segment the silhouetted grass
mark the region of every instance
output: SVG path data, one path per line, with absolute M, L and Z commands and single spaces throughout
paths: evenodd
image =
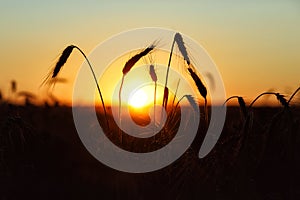
M 201 142 L 195 141 L 180 158 L 168 166 L 153 173 L 133 174 L 119 172 L 103 165 L 90 155 L 88 151 L 83 147 L 73 122 L 72 109 L 68 107 L 37 107 L 0 104 L 0 184 L 1 188 L 0 199 L 26 198 L 25 194 L 29 193 L 31 198 L 40 197 L 55 199 L 58 194 L 69 197 L 84 198 L 92 197 L 128 199 L 211 199 L 215 197 L 219 199 L 266 199 L 270 198 L 285 199 L 299 199 L 299 175 L 297 171 L 300 161 L 297 156 L 300 152 L 299 143 L 299 131 L 300 113 L 298 107 L 290 107 L 290 103 L 300 89 L 299 87 L 287 100 L 282 94 L 274 92 L 265 92 L 259 95 L 247 106 L 242 96 L 233 96 L 227 99 L 225 103 L 234 98 L 238 100 L 239 108 L 229 107 L 223 131 L 214 149 L 204 159 L 199 159 L 196 145 L 201 146 Z M 111 109 L 106 110 L 93 68 L 85 55 L 78 47 L 71 45 L 65 49 L 45 83 L 52 84 L 59 80 L 58 75 L 75 47 L 82 53 L 89 65 L 95 80 L 102 103 L 107 124 L 111 128 L 104 131 L 110 141 L 127 151 L 145 153 L 157 150 L 168 144 L 175 136 L 182 121 L 179 104 L 185 97 L 194 110 L 199 109 L 199 104 L 191 94 L 185 94 L 173 108 L 179 85 L 179 80 L 172 104 L 172 110 L 168 112 L 167 105 L 169 94 L 167 82 L 173 49 L 175 42 L 188 66 L 187 70 L 200 94 L 205 99 L 205 119 L 208 120 L 207 101 L 207 89 L 192 65 L 181 35 L 176 33 L 172 44 L 164 90 L 163 104 L 167 112 L 167 118 L 164 127 L 154 136 L 142 139 L 133 137 L 121 131 L 113 118 Z M 154 49 L 155 45 L 151 45 L 127 61 L 122 71 L 123 75 L 119 93 L 119 102 L 121 105 L 121 92 L 125 76 L 140 59 L 148 54 Z M 279 107 L 254 107 L 254 103 L 264 95 L 274 95 L 282 106 Z M 152 62 L 149 68 L 149 74 L 155 84 L 153 105 L 155 109 L 156 99 L 157 75 Z M 27 98 L 35 98 L 33 94 L 22 91 L 17 93 L 16 82 L 11 81 L 11 92 Z M 207 130 L 199 125 L 196 138 L 205 136 Z M 119 131 L 125 136 L 120 143 L 115 133 Z M 98 110 L 97 114 L 101 126 L 103 113 Z M 100 146 L 103 141 L 98 141 L 100 151 L 105 151 L 105 145 Z M 237 111 L 241 112 L 244 117 L 242 124 Z M 0 102 L 2 97 L 0 90 Z
M 269 92 L 266 92 L 262 93 L 259 95 L 250 103 L 249 108 L 251 108 L 256 101 L 261 97 L 265 95 L 275 95 L 278 100 L 282 106 L 287 107 L 285 108 L 289 107 L 289 105 L 287 101 L 284 97 L 284 95 L 279 94 L 281 93 Z
M 14 80 L 12 80 L 11 83 L 11 92 L 14 93 L 17 91 L 17 82 Z
M 93 76 L 94 80 L 96 84 L 97 88 L 101 101 L 105 116 L 107 122 L 107 126 L 109 129 L 109 125 L 107 117 L 107 113 L 103 98 L 97 79 L 92 66 L 90 62 L 84 52 L 78 47 L 74 45 L 70 45 L 66 47 L 59 58 L 54 68 L 46 78 L 43 82 L 42 84 L 47 83 L 49 83 L 54 84 L 57 79 L 58 81 L 57 76 L 66 62 L 70 56 L 73 50 L 73 49 L 77 49 L 84 57 L 88 64 Z M 50 80 L 52 79 L 53 81 Z
M 153 44 L 146 48 L 142 51 L 136 54 L 127 61 L 124 66 L 122 70 L 122 74 L 123 73 L 121 82 L 119 90 L 119 122 L 121 125 L 121 111 L 122 101 L 121 103 L 122 95 L 122 90 L 124 82 L 125 77 L 127 73 L 129 73 L 133 66 L 142 58 L 148 54 L 155 48 L 155 44 Z M 122 137 L 121 140 L 122 142 Z
M 122 78 L 120 87 L 119 92 L 119 118 L 121 115 L 121 94 L 124 81 L 124 79 L 126 75 L 132 68 L 140 59 L 148 54 L 155 48 L 155 44 L 153 44 L 151 45 L 139 53 L 138 53 L 129 59 L 125 64 L 122 70 L 123 75 Z
M 3 96 L 1 90 L 0 91 L 0 102 L 2 102 L 3 98 Z
M 205 119 L 207 125 L 208 123 L 208 119 L 207 102 L 207 90 L 203 83 L 202 82 L 200 78 L 196 73 L 196 72 L 193 71 L 192 68 L 188 68 L 188 70 L 194 82 L 197 87 L 198 90 L 200 94 L 204 99 L 205 103 L 204 105 L 205 111 Z
M 295 91 L 290 97 L 287 103 L 289 104 L 294 97 L 297 93 L 298 92 L 300 91 L 300 87 L 298 87 Z
M 175 35 L 174 37 L 171 48 L 170 52 L 169 59 L 167 67 L 167 69 L 165 81 L 164 91 L 163 98 L 162 106 L 166 109 L 167 107 L 168 98 L 169 94 L 169 90 L 167 86 L 168 82 L 169 71 L 171 63 L 171 59 L 172 59 L 173 52 L 175 41 Z
M 223 106 L 229 101 L 232 99 L 236 98 L 237 100 L 238 98 L 238 102 L 240 107 L 241 112 L 243 115 L 245 119 L 246 119 L 246 118 L 248 114 L 248 112 L 245 101 L 244 101 L 243 97 L 237 96 L 232 96 L 228 98 L 227 98 L 223 105 Z
M 154 108 L 153 107 L 154 111 L 154 117 L 153 115 L 154 121 L 154 125 L 155 127 L 156 119 L 155 121 L 156 111 L 156 98 L 157 82 L 157 75 L 155 71 L 154 66 L 152 63 L 149 68 L 149 73 L 153 82 L 154 82 L 155 87 L 154 88 L 154 98 L 153 102 Z

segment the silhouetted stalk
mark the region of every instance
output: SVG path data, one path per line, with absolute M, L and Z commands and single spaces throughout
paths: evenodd
M 119 116 L 118 114 L 119 120 L 119 126 L 121 126 L 121 105 L 122 107 L 121 100 L 121 92 L 123 87 L 124 79 L 125 75 L 123 73 L 121 83 L 119 91 Z M 119 128 L 120 139 L 121 143 L 123 143 L 122 132 L 121 128 L 120 130 Z
M 12 93 L 15 93 L 17 90 L 17 84 L 15 80 L 12 80 L 11 83 L 11 89 Z
M 15 101 L 17 88 L 17 84 L 15 80 L 12 80 L 11 83 L 11 88 L 12 100 Z
M 261 97 L 265 95 L 275 95 L 280 103 L 286 108 L 289 107 L 288 103 L 284 97 L 284 96 L 278 93 L 272 92 L 265 92 L 259 95 L 250 103 L 249 108 L 250 109 L 257 100 Z
M 123 76 L 122 74 L 122 79 L 119 91 L 119 124 L 121 127 L 121 105 L 122 107 L 121 96 L 122 96 L 121 94 L 124 82 L 125 76 L 140 59 L 148 54 L 155 48 L 155 44 L 153 44 L 151 45 L 142 51 L 143 52 L 138 53 L 129 59 L 125 64 L 122 70 Z M 121 135 L 121 144 L 122 142 L 122 133 Z
M 287 103 L 289 104 L 290 102 L 297 93 L 299 90 L 300 92 L 300 87 L 292 94 Z
M 168 78 L 170 66 L 173 52 L 175 42 L 175 38 L 174 37 L 173 42 L 171 48 L 171 50 L 168 63 L 166 77 L 165 82 L 164 93 L 163 98 L 163 102 L 162 106 L 166 109 L 167 109 L 167 105 L 169 92 L 167 85 L 168 81 Z
M 171 113 L 176 112 L 176 110 L 174 110 L 174 106 L 175 100 L 177 96 L 178 89 L 179 87 L 180 79 L 178 79 L 178 80 L 175 93 L 173 99 L 172 104 Z
M 243 98 L 239 96 L 232 96 L 227 99 L 226 100 L 223 104 L 223 106 L 230 100 L 234 98 L 237 98 L 238 100 L 239 105 L 242 113 L 243 113 L 244 118 L 246 119 L 248 114 L 247 108 L 245 102 Z
M 82 55 L 83 55 L 87 62 L 93 75 L 94 80 L 96 84 L 98 92 L 100 96 L 101 101 L 103 109 L 104 109 L 105 119 L 106 117 L 107 126 L 109 129 L 109 124 L 107 116 L 107 112 L 105 106 L 102 94 L 95 74 L 91 64 L 89 60 L 88 59 L 85 54 L 79 47 L 75 46 L 75 48 L 79 50 Z
M 188 69 L 188 70 L 200 94 L 204 99 L 205 103 L 204 106 L 205 112 L 204 110 L 205 114 L 205 120 L 207 126 L 208 124 L 208 115 L 207 100 L 206 95 L 207 97 L 207 90 L 203 83 L 202 82 L 200 78 L 196 73 L 190 66 Z
M 207 100 L 206 95 L 207 97 L 207 90 L 200 78 L 196 73 L 196 71 L 192 65 L 190 61 L 186 47 L 181 34 L 180 33 L 176 33 L 174 37 L 174 41 L 176 42 L 180 52 L 181 52 L 182 55 L 188 66 L 188 70 L 197 87 L 200 94 L 204 99 L 205 103 L 204 107 L 205 117 L 205 121 L 207 125 L 208 123 L 208 115 Z
M 88 64 L 93 76 L 94 80 L 96 84 L 99 95 L 101 100 L 102 106 L 104 110 L 105 117 L 107 125 L 108 129 L 109 127 L 109 123 L 108 121 L 107 114 L 103 98 L 98 82 L 92 66 L 90 62 L 84 52 L 78 47 L 74 45 L 69 45 L 69 46 L 65 48 L 57 63 L 52 73 L 51 79 L 52 77 L 52 79 L 56 78 L 61 69 L 71 54 L 74 48 L 78 50 L 84 57 Z M 46 83 L 48 78 L 48 76 L 43 82 L 42 84 Z
M 154 106 L 154 118 L 153 116 L 154 122 L 154 130 L 155 132 L 156 113 L 156 98 L 157 82 L 157 77 L 154 67 L 155 66 L 151 64 L 149 68 L 149 73 L 151 77 L 151 78 L 155 85 L 154 92 L 154 98 L 153 102 Z
M 175 109 L 175 113 L 176 111 L 176 110 L 180 102 L 185 98 L 189 101 L 190 104 L 193 108 L 195 110 L 197 109 L 198 105 L 192 95 L 185 95 L 181 97 L 176 104 Z
M 172 107 L 174 105 L 175 99 L 177 95 L 178 90 L 180 82 L 180 79 L 178 79 L 178 80 L 175 92 L 172 103 Z
M 155 82 L 154 95 L 154 124 L 155 126 L 155 122 L 156 110 L 155 112 L 156 108 L 156 96 L 157 86 L 157 82 Z
M 224 107 L 226 103 L 232 99 L 240 97 L 238 96 L 232 96 L 228 98 L 227 98 L 225 102 L 224 101 L 223 105 Z
M 129 59 L 125 64 L 122 70 L 123 75 L 119 91 L 119 116 L 120 118 L 121 110 L 121 94 L 125 77 L 125 76 L 140 59 L 145 56 L 152 51 L 155 47 L 155 45 L 153 44 L 151 45 L 142 51 L 143 52 L 138 53 Z

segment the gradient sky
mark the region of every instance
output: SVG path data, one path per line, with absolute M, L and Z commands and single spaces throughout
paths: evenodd
M 98 1 L 94 0 L 80 1 L 76 0 L 62 1 L 40 1 L 36 0 L 18 1 L 1 1 L 0 12 L 0 70 L 0 89 L 7 98 L 11 79 L 15 79 L 18 84 L 18 90 L 25 90 L 30 91 L 42 97 L 45 93 L 39 86 L 48 71 L 55 63 L 61 51 L 69 44 L 76 44 L 88 54 L 94 47 L 114 34 L 134 28 L 151 27 L 159 27 L 173 29 L 193 38 L 205 48 L 217 65 L 224 80 L 227 96 L 236 95 L 244 96 L 248 101 L 256 95 L 267 90 L 272 90 L 288 94 L 292 93 L 300 84 L 300 2 L 296 0 L 244 1 L 204 1 L 198 0 L 176 1 L 160 1 L 156 0 L 146 1 Z M 71 101 L 72 91 L 72 79 L 74 79 L 83 59 L 78 53 L 73 53 L 61 76 L 66 78 L 70 81 L 65 85 L 57 85 L 54 94 L 60 99 Z

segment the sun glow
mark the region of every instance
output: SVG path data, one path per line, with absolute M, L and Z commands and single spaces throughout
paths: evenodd
M 140 108 L 146 106 L 148 104 L 148 100 L 149 98 L 147 94 L 143 89 L 138 89 L 140 90 L 135 91 L 131 97 L 129 99 L 129 105 L 135 108 Z

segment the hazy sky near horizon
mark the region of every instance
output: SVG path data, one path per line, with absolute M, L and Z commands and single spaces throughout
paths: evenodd
M 84 1 L 73 0 L 63 1 L 39 1 L 35 0 L 19 1 L 0 1 L 0 59 L 0 89 L 6 98 L 9 94 L 10 81 L 13 79 L 17 81 L 19 91 L 24 90 L 43 96 L 44 92 L 39 86 L 50 68 L 54 65 L 61 51 L 69 44 L 76 44 L 88 54 L 99 44 L 111 36 L 120 32 L 135 28 L 150 27 L 159 27 L 173 29 L 191 37 L 205 48 L 218 67 L 225 85 L 227 96 L 240 95 L 250 99 L 261 92 L 272 89 L 276 91 L 288 94 L 292 93 L 300 84 L 300 2 L 296 0 L 242 1 L 207 1 L 196 0 L 178 1 L 161 1 L 157 0 L 147 1 L 105 1 L 88 0 Z M 83 60 L 79 53 L 73 53 L 61 76 L 69 80 L 68 84 L 56 86 L 54 93 L 59 99 L 71 101 L 72 91 L 72 82 Z

